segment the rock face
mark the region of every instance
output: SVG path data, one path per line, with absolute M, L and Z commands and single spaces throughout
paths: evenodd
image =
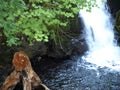
M 120 9 L 120 0 L 107 0 L 107 2 L 110 8 L 110 11 L 114 17 L 116 16 L 116 12 Z
M 120 23 L 120 18 L 119 20 L 120 14 L 120 0 L 107 0 L 107 3 L 109 7 L 110 11 L 112 15 L 115 19 L 114 28 L 116 36 L 117 37 L 115 37 L 118 43 L 120 43 L 120 37 L 119 39 L 120 33 L 120 27 L 119 29 Z

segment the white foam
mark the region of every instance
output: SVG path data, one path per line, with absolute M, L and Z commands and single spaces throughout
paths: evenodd
M 95 64 L 98 66 L 102 67 L 106 67 L 116 70 L 120 70 L 120 47 L 118 47 L 116 42 L 114 42 L 115 40 L 114 36 L 113 23 L 111 21 L 111 17 L 110 13 L 109 13 L 107 8 L 105 8 L 105 3 L 103 3 L 98 0 L 97 1 L 98 7 L 93 7 L 91 11 L 92 12 L 87 12 L 84 10 L 80 11 L 80 18 L 81 16 L 84 22 L 85 26 L 85 28 L 84 29 L 86 33 L 86 41 L 88 45 L 89 49 L 89 50 L 85 56 L 83 56 L 85 61 L 88 62 Z

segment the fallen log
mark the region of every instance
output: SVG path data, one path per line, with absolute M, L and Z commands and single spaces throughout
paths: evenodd
M 22 51 L 18 52 L 17 52 L 14 54 L 13 61 L 14 70 L 13 71 L 6 79 L 2 86 L 2 90 L 13 90 L 19 81 L 20 82 L 22 79 L 23 86 L 23 90 L 33 90 L 31 89 L 37 87 L 41 86 L 45 89 L 43 90 L 51 90 L 44 84 L 43 84 L 39 77 L 33 69 L 30 61 L 28 56 Z

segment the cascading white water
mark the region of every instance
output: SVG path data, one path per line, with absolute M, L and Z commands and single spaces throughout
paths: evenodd
M 107 7 L 105 7 L 105 3 L 101 2 L 101 0 L 96 0 L 98 5 L 98 7 L 93 7 L 91 11 L 92 12 L 87 12 L 84 10 L 83 10 L 79 12 L 80 17 L 82 17 L 85 27 L 84 28 L 86 34 L 85 38 L 86 36 L 86 43 L 88 44 L 89 50 L 86 55 L 81 58 L 87 62 L 91 62 L 89 63 L 96 64 L 97 66 L 104 67 L 108 67 L 114 69 L 119 69 L 120 71 L 120 48 L 118 47 L 116 42 L 115 41 L 113 27 L 113 23 L 111 21 L 111 16 L 109 12 L 108 11 Z

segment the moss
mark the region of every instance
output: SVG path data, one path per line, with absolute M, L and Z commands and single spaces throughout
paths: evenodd
M 116 14 L 115 27 L 119 34 L 120 34 L 120 9 Z

